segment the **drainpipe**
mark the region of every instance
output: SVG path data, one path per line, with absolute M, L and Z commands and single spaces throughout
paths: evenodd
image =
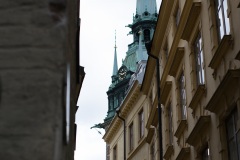
M 147 50 L 147 53 L 148 55 L 156 60 L 157 76 L 157 88 L 158 104 L 158 115 L 159 131 L 159 142 L 160 154 L 159 156 L 160 160 L 163 160 L 163 152 L 162 135 L 162 117 L 161 113 L 162 113 L 160 97 L 160 69 L 159 58 L 155 56 L 150 53 L 152 44 L 152 41 L 148 42 L 147 43 L 146 41 L 145 46 Z
M 118 117 L 123 121 L 124 125 L 124 160 L 126 160 L 126 126 L 125 119 L 123 118 L 119 115 L 120 111 L 120 110 L 117 109 L 116 112 Z

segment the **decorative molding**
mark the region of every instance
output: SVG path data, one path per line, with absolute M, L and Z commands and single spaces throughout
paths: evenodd
M 217 69 L 217 68 L 219 65 L 221 61 L 223 56 L 227 53 L 227 51 L 231 45 L 233 40 L 232 41 L 232 36 L 230 35 L 224 35 L 224 36 L 221 41 L 211 61 L 209 65 L 209 67 L 211 67 L 213 69 Z
M 185 41 L 189 41 L 191 35 L 191 31 L 192 31 L 199 16 L 201 11 L 201 2 L 193 2 L 191 8 L 190 12 L 188 16 L 187 22 L 184 29 L 182 36 L 182 39 L 187 40 Z
M 169 145 L 167 148 L 167 149 L 163 157 L 166 159 L 170 159 L 170 157 L 173 153 L 174 150 L 173 145 Z
M 219 99 L 221 99 L 224 93 L 228 88 L 229 90 L 229 85 L 233 86 L 237 86 L 237 83 L 239 81 L 240 75 L 240 69 L 236 69 L 238 70 L 228 70 L 228 72 L 226 74 L 218 87 L 209 101 L 205 109 L 206 109 L 212 112 L 217 113 L 215 112 L 219 111 L 218 105 Z M 234 85 L 235 83 L 236 85 Z
M 189 105 L 190 108 L 194 110 L 196 108 L 197 104 L 202 97 L 204 92 L 205 92 L 206 88 L 205 90 L 205 86 L 203 83 L 202 85 L 198 85 L 197 88 L 197 89 Z
M 186 156 L 188 156 L 190 152 L 190 147 L 185 147 L 181 149 L 176 159 L 176 160 L 180 160 L 187 159 Z
M 174 55 L 173 61 L 172 64 L 174 65 L 171 65 L 169 72 L 170 75 L 176 77 L 176 74 L 179 68 L 180 64 L 182 61 L 184 54 L 184 47 L 178 47 L 175 54 Z
M 155 129 L 154 128 L 150 128 L 149 127 L 148 132 L 146 139 L 146 141 L 149 145 L 150 144 L 154 135 Z
M 197 142 L 197 140 L 201 139 L 203 131 L 205 130 L 211 119 L 212 118 L 208 115 L 209 116 L 200 116 L 200 117 L 194 127 L 187 139 L 186 142 L 191 145 L 194 146 L 195 146 L 195 145 Z
M 187 126 L 187 120 L 181 120 L 175 133 L 174 136 L 178 138 L 179 139 L 181 135 Z
M 161 100 L 161 104 L 163 104 L 163 106 L 166 102 L 168 96 L 171 90 L 172 86 L 172 82 L 170 81 L 166 81 L 164 86 L 162 90 L 161 91 L 161 95 L 160 93 L 161 97 L 160 95 Z
M 181 39 L 183 31 L 187 21 L 187 19 L 189 15 L 191 7 L 193 3 L 193 1 L 191 0 L 187 0 L 185 3 L 184 7 L 182 11 L 178 27 L 177 28 L 175 35 L 173 39 L 172 45 L 170 49 L 169 56 L 169 58 L 162 75 L 161 80 L 160 88 L 163 88 L 163 86 L 169 74 L 170 67 L 172 66 L 175 55 L 174 54 L 176 53 L 180 39 Z

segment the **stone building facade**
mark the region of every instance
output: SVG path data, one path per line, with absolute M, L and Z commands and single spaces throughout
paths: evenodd
M 207 160 L 212 159 L 231 160 L 240 159 L 239 141 L 240 135 L 239 129 L 240 97 L 240 63 L 239 59 L 240 51 L 239 43 L 240 11 L 238 0 L 181 0 L 169 1 L 163 0 L 159 16 L 158 22 L 151 49 L 151 53 L 159 57 L 160 63 L 160 80 L 161 96 L 160 100 L 162 105 L 162 131 L 163 157 L 170 160 L 174 159 L 178 160 L 199 159 Z M 155 72 L 151 69 L 156 65 L 149 60 L 147 65 L 145 78 Z
M 79 66 L 79 33 L 80 29 L 79 8 L 79 0 L 43 0 L 39 1 L 25 0 L 13 0 L 9 1 L 0 1 L 0 9 L 1 17 L 0 24 L 0 108 L 0 160 L 14 160 L 18 159 L 25 160 L 73 160 L 75 147 L 76 133 L 75 114 L 78 108 L 76 105 L 77 101 L 84 77 L 84 68 Z
M 160 65 L 156 65 L 156 60 L 151 57 L 148 58 L 144 77 L 139 89 L 132 88 L 132 94 L 128 94 L 120 109 L 120 116 L 124 117 L 126 121 L 126 159 L 137 159 L 154 160 L 162 158 L 168 160 L 191 160 L 195 159 L 204 160 L 240 160 L 240 115 L 240 45 L 240 34 L 239 30 L 240 26 L 240 0 L 162 0 L 157 23 L 151 46 L 149 53 L 159 59 Z M 112 145 L 111 156 L 111 160 L 121 159 L 124 154 L 122 149 L 117 149 L 123 146 L 124 128 L 121 121 L 116 115 L 110 125 L 110 129 L 108 130 L 103 138 Z M 141 120 L 138 116 L 142 107 L 145 113 L 143 119 L 145 128 L 143 138 L 138 139 L 141 134 L 140 125 Z M 160 69 L 160 99 L 158 99 L 157 92 L 158 87 L 156 66 Z M 158 109 L 161 111 L 161 121 L 159 121 Z M 157 107 L 160 100 L 161 108 Z M 159 134 L 162 139 L 159 144 Z M 131 137 L 135 137 L 132 144 Z

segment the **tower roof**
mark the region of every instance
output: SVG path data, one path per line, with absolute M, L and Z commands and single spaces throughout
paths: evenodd
M 113 71 L 112 76 L 117 75 L 118 69 L 117 56 L 117 54 L 116 47 L 117 49 L 116 44 L 116 29 L 115 31 L 115 44 L 114 48 L 115 48 L 114 54 L 114 58 Z
M 146 11 L 150 13 L 151 14 L 157 13 L 157 11 L 156 0 L 137 0 L 136 10 L 136 14 L 142 15 L 140 14 L 142 14 Z

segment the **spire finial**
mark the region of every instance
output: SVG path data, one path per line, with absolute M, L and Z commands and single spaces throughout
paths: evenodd
M 117 49 L 116 42 L 116 29 L 115 32 L 115 44 L 114 49 L 115 47 L 114 52 L 114 58 L 113 71 L 113 75 L 112 73 L 113 77 L 115 75 L 117 75 L 118 68 L 117 59 L 117 52 L 116 47 Z
M 116 29 L 115 32 L 115 48 L 114 46 L 115 50 L 117 48 L 116 43 Z

